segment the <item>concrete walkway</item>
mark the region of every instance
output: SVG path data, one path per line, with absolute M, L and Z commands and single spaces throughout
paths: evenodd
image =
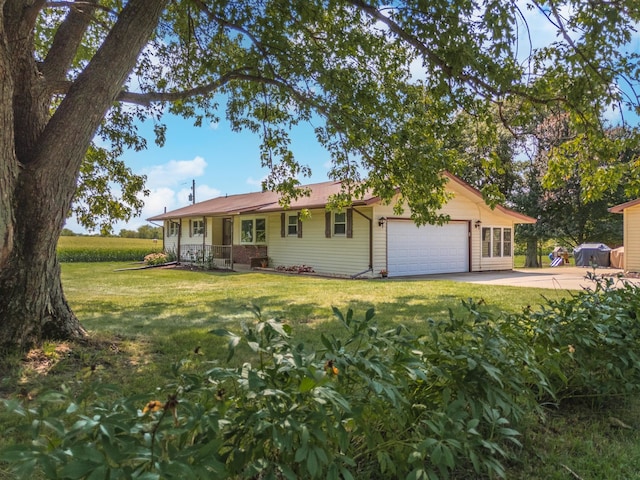
M 564 266 L 562 267 L 535 269 L 515 269 L 511 271 L 459 273 L 455 274 L 443 274 L 403 278 L 419 278 L 423 280 L 444 280 L 491 285 L 501 285 L 534 288 L 539 288 L 569 290 L 579 290 L 595 286 L 594 282 L 586 278 L 587 272 L 594 272 L 593 268 Z M 595 268 L 595 274 L 599 276 L 612 277 L 618 281 L 628 281 L 640 284 L 640 279 L 625 278 L 618 280 L 617 276 L 623 273 L 622 269 L 608 268 Z

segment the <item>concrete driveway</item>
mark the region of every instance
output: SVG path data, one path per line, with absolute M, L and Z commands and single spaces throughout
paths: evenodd
M 422 279 L 444 280 L 491 285 L 501 285 L 521 287 L 569 290 L 579 290 L 594 286 L 594 282 L 586 278 L 587 272 L 593 272 L 593 268 L 564 266 L 562 267 L 535 269 L 515 269 L 511 271 L 462 273 L 421 276 Z M 624 272 L 620 269 L 608 268 L 595 268 L 595 275 L 615 278 Z M 640 280 L 625 278 L 621 280 L 640 284 Z

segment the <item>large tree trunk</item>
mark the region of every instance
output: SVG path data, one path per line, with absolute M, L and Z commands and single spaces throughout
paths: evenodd
M 45 2 L 40 0 L 0 0 L 0 161 L 0 352 L 12 349 L 25 349 L 46 339 L 71 339 L 85 336 L 85 331 L 65 300 L 56 253 L 56 245 L 75 192 L 79 169 L 93 136 L 135 64 L 138 56 L 153 33 L 166 1 L 154 0 L 130 0 L 120 14 L 116 23 L 92 60 L 73 83 L 53 115 L 49 116 L 54 83 L 61 78 L 46 78 L 44 72 L 54 76 L 67 70 L 59 65 L 37 66 L 33 46 L 34 21 Z M 84 28 L 81 23 L 88 17 L 72 11 L 68 23 L 60 26 L 80 43 Z M 73 56 L 57 51 L 51 61 L 69 62 Z M 62 35 L 65 45 L 74 45 L 69 36 Z
M 537 239 L 531 237 L 527 239 L 527 244 L 525 262 L 524 268 L 540 268 L 541 266 L 538 257 Z
M 56 256 L 56 244 L 69 204 L 69 197 L 60 190 L 61 185 L 55 176 L 25 168 L 20 172 L 14 193 L 14 220 L 11 226 L 13 247 L 0 272 L 0 317 L 2 324 L 0 331 L 0 344 L 3 349 L 18 348 L 22 349 L 38 344 L 45 339 L 69 339 L 82 337 L 86 333 L 67 303 L 63 294 L 59 266 Z

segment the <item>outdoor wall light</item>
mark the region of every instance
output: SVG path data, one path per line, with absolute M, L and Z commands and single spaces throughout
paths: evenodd
M 381 217 L 378 219 L 378 223 L 379 227 L 383 227 L 386 221 L 386 219 L 385 217 Z
M 476 229 L 480 228 L 481 224 L 482 224 L 481 220 L 477 220 L 475 223 L 475 227 Z

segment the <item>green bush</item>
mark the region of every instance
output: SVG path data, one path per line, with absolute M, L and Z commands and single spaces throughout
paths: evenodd
M 240 351 L 245 362 L 239 367 L 212 365 L 205 369 L 193 359 L 175 364 L 171 380 L 151 396 L 128 396 L 117 388 L 87 383 L 73 393 L 67 389 L 43 395 L 27 407 L 14 400 L 4 400 L 5 407 L 23 418 L 17 425 L 5 429 L 5 435 L 17 439 L 16 444 L 1 451 L 0 459 L 10 464 L 21 479 L 40 469 L 47 478 L 164 478 L 374 478 L 445 479 L 453 475 L 505 478 L 504 462 L 518 446 L 526 415 L 540 411 L 540 403 L 587 395 L 603 398 L 637 392 L 640 387 L 640 364 L 637 358 L 639 332 L 635 322 L 640 303 L 638 286 L 624 285 L 614 290 L 612 280 L 599 280 L 595 289 L 582 292 L 565 301 L 549 301 L 541 311 L 526 311 L 516 315 L 489 315 L 474 301 L 464 302 L 466 314 L 436 322 L 427 319 L 427 334 L 419 337 L 401 326 L 381 332 L 370 309 L 363 318 L 334 311 L 345 330 L 321 337 L 322 349 L 312 350 L 291 340 L 289 327 L 277 320 L 264 318 L 255 307 L 256 321 L 242 326 L 241 335 L 219 329 L 211 332 L 228 337 L 230 361 Z
M 469 304 L 469 321 L 452 318 L 450 322 L 432 323 L 432 338 L 416 338 L 402 327 L 379 332 L 370 309 L 362 320 L 334 311 L 345 328 L 345 335 L 321 338 L 325 349 L 313 351 L 289 341 L 289 327 L 277 321 L 263 319 L 258 308 L 256 324 L 244 325 L 241 337 L 226 331 L 215 332 L 229 337 L 230 360 L 238 348 L 249 349 L 254 360 L 236 368 L 216 366 L 201 374 L 183 371 L 184 364 L 174 369 L 174 380 L 163 388 L 162 400 L 144 406 L 148 398 L 123 396 L 109 404 L 84 395 L 74 396 L 65 391 L 44 396 L 29 410 L 14 401 L 5 405 L 24 418 L 32 441 L 5 449 L 0 458 L 17 466 L 17 474 L 28 477 L 38 465 L 48 478 L 156 478 L 203 478 L 233 476 L 244 478 L 353 478 L 373 475 L 383 478 L 446 478 L 452 470 L 468 465 L 478 473 L 504 475 L 500 460 L 506 455 L 502 442 L 516 442 L 518 432 L 509 426 L 509 416 L 516 418 L 523 380 L 506 377 L 519 374 L 514 367 L 500 372 L 501 350 L 509 341 L 492 342 L 488 335 L 476 335 L 475 330 L 493 331 L 486 319 Z M 475 350 L 482 343 L 484 352 Z M 504 393 L 505 386 L 515 390 Z M 94 389 L 87 385 L 87 395 Z
M 144 263 L 151 266 L 158 265 L 163 265 L 168 262 L 168 255 L 159 251 L 158 253 L 152 253 L 144 256 Z
M 594 289 L 586 289 L 565 300 L 550 300 L 540 312 L 531 312 L 527 318 L 532 330 L 532 342 L 539 358 L 546 358 L 545 367 L 553 388 L 559 399 L 583 398 L 602 399 L 618 395 L 637 394 L 640 390 L 640 326 L 638 319 L 640 312 L 640 288 L 636 285 L 619 279 L 598 277 L 589 271 L 588 277 L 596 281 Z

